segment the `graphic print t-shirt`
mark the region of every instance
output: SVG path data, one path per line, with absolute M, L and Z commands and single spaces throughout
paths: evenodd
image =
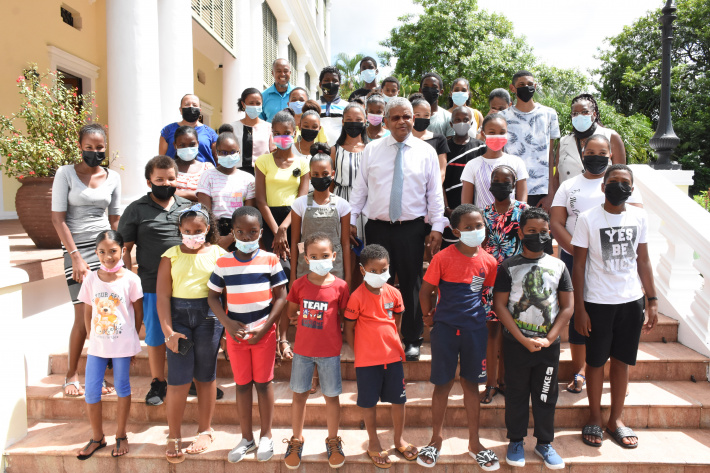
M 124 276 L 114 282 L 105 282 L 98 278 L 97 271 L 92 271 L 86 276 L 77 299 L 82 302 L 92 306 L 92 315 L 88 354 L 99 357 L 106 358 L 131 357 L 141 351 L 139 336 L 135 328 L 135 315 L 132 303 L 144 297 L 139 277 L 131 271 L 123 271 Z
M 343 280 L 336 277 L 332 283 L 320 286 L 309 281 L 306 275 L 295 281 L 287 297 L 288 301 L 299 305 L 299 316 L 293 353 L 309 357 L 332 357 L 340 355 L 342 346 L 342 336 L 338 314 L 340 310 L 344 310 L 348 304 L 349 292 L 347 283 Z
M 588 249 L 585 277 L 584 301 L 600 304 L 621 304 L 637 300 L 643 296 L 642 284 L 637 272 L 637 258 L 638 244 L 647 242 L 647 219 L 645 210 L 626 204 L 626 210 L 620 214 L 609 214 L 601 205 L 583 213 L 578 217 L 571 244 L 575 246 Z
M 475 256 L 469 257 L 461 253 L 453 244 L 434 256 L 423 279 L 438 288 L 440 296 L 435 310 L 434 323 L 441 322 L 458 329 L 473 330 L 485 327 L 486 313 L 482 299 L 484 286 L 492 287 L 495 281 L 497 265 L 497 260 L 480 247 Z
M 546 337 L 550 330 L 559 312 L 558 291 L 569 292 L 573 290 L 570 276 L 564 263 L 558 259 L 546 254 L 538 259 L 529 259 L 520 254 L 505 260 L 499 268 L 494 288 L 495 292 L 510 293 L 509 297 L 508 308 L 517 326 L 526 337 Z

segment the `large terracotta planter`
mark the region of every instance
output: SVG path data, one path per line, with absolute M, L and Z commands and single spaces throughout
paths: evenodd
M 16 193 L 15 202 L 16 211 L 21 224 L 37 248 L 50 249 L 61 249 L 61 242 L 55 230 L 51 220 L 51 206 L 53 177 L 26 177 L 18 181 L 22 184 Z

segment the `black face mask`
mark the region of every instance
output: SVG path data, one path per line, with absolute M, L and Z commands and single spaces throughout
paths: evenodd
M 491 193 L 497 201 L 504 201 L 509 198 L 511 193 L 513 189 L 513 184 L 508 182 L 502 183 L 491 183 L 489 189 Z
M 105 157 L 105 151 L 82 151 L 82 157 L 85 163 L 90 167 L 96 167 L 100 165 L 104 161 Z
M 585 155 L 583 159 L 584 168 L 592 174 L 597 175 L 603 174 L 608 165 L 609 158 L 607 156 L 589 155 Z
M 424 131 L 429 127 L 430 123 L 430 119 L 428 118 L 415 118 L 413 127 L 416 131 L 420 132 Z
M 301 129 L 301 136 L 304 141 L 309 142 L 313 142 L 316 138 L 318 136 L 319 130 Z
M 324 95 L 333 96 L 337 95 L 340 85 L 339 83 L 334 83 L 330 82 L 332 83 L 323 83 L 321 86 L 322 92 L 323 90 Z
M 632 188 L 629 184 L 620 182 L 612 182 L 605 185 L 605 197 L 612 205 L 617 206 L 622 204 L 627 201 L 632 194 Z
M 175 194 L 177 188 L 172 186 L 159 186 L 151 183 L 151 191 L 154 196 L 159 200 L 163 201 L 168 200 Z
M 182 110 L 182 116 L 185 121 L 190 122 L 195 122 L 199 119 L 200 113 L 200 108 L 196 107 L 183 107 Z
M 343 128 L 347 135 L 354 139 L 357 136 L 362 134 L 362 133 L 365 128 L 365 123 L 361 122 L 343 122 Z
M 314 189 L 321 192 L 327 190 L 330 185 L 332 181 L 332 176 L 328 176 L 319 178 L 313 177 L 310 181 Z
M 522 241 L 523 245 L 529 250 L 536 253 L 542 251 L 547 243 L 552 239 L 549 233 L 536 233 L 534 234 L 524 234 Z
M 431 104 L 435 103 L 438 99 L 440 92 L 438 88 L 434 87 L 422 87 L 421 91 L 426 101 Z
M 517 98 L 524 102 L 528 102 L 532 99 L 535 92 L 535 86 L 524 86 L 516 88 L 516 92 Z

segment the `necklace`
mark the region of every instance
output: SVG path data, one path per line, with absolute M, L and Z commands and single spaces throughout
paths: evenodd
M 603 214 L 606 224 L 607 222 L 608 228 L 613 229 L 614 227 L 609 222 L 606 215 L 608 213 L 604 208 L 602 203 L 602 206 Z M 622 228 L 625 227 L 625 223 L 628 216 L 628 213 L 625 209 L 622 213 L 624 213 L 624 217 L 621 223 L 618 228 Z

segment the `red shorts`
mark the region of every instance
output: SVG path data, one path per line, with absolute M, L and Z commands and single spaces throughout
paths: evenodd
M 269 331 L 260 341 L 255 344 L 250 344 L 246 341 L 235 342 L 230 336 L 227 336 L 227 349 L 235 381 L 237 385 L 246 385 L 253 381 L 257 383 L 266 383 L 271 381 L 274 377 L 274 373 L 276 346 L 276 329 L 274 324 Z

